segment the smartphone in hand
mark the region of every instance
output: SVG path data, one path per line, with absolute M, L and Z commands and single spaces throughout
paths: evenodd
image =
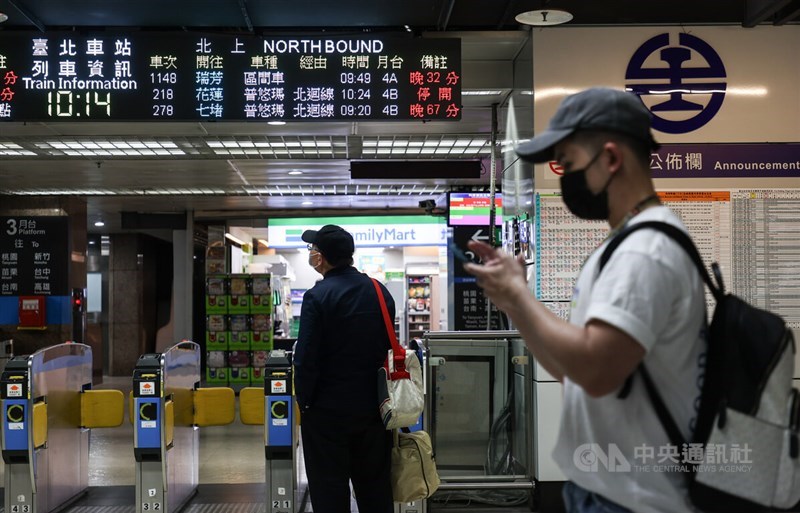
M 453 254 L 455 259 L 463 263 L 470 263 L 481 264 L 480 260 L 476 257 L 472 251 L 466 253 L 454 243 L 450 241 L 449 247 Z

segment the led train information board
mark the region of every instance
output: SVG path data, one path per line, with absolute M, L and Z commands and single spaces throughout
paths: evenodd
M 83 36 L 72 33 L 50 33 L 0 34 L 0 120 L 13 121 L 216 120 L 302 121 L 347 120 L 457 120 L 461 118 L 461 73 L 460 40 L 366 37 L 286 37 L 282 38 L 150 33 Z
M 490 193 L 486 192 L 448 192 L 448 226 L 488 226 L 490 223 L 491 202 Z M 496 210 L 495 225 L 499 226 L 502 225 L 503 214 L 502 207 L 502 193 L 497 192 L 495 195 L 495 202 Z

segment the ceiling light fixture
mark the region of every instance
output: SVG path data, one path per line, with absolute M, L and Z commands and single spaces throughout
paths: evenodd
M 94 224 L 95 227 L 101 227 L 105 226 L 105 223 L 101 220 L 97 221 Z
M 494 96 L 502 94 L 504 92 L 501 90 L 462 90 L 462 96 Z
M 299 170 L 292 170 L 288 172 L 288 175 L 294 175 L 292 176 L 298 175 L 302 175 L 303 173 L 303 171 Z
M 277 121 L 268 121 L 267 123 L 268 125 L 277 126 L 282 126 L 286 124 L 286 122 L 284 121 L 279 121 L 275 120 Z
M 0 12 L 0 23 L 2 23 L 8 20 L 8 15 L 4 13 Z
M 573 15 L 567 11 L 556 9 L 543 9 L 539 10 L 528 11 L 518 14 L 514 19 L 519 23 L 534 26 L 552 26 L 567 23 L 573 19 Z
M 308 206 L 313 205 L 313 201 L 306 200 L 301 203 L 301 205 Z

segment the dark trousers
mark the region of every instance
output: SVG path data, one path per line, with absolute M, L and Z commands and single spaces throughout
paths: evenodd
M 367 415 L 350 415 L 328 410 L 310 409 L 301 415 L 301 432 L 304 456 L 312 505 L 314 513 L 350 513 L 350 491 L 349 482 L 352 481 L 359 513 L 393 513 L 393 504 L 390 477 L 392 440 L 391 431 L 386 431 L 377 413 Z

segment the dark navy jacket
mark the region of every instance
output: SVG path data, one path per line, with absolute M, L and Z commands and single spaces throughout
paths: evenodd
M 384 364 L 390 344 L 375 288 L 370 278 L 353 267 L 348 266 L 333 269 L 327 272 L 322 280 L 304 294 L 299 329 L 294 356 L 296 397 L 301 410 L 308 408 L 322 408 L 347 413 L 378 413 L 377 384 L 378 369 Z M 392 327 L 394 322 L 395 304 L 387 289 L 380 285 L 386 302 Z

